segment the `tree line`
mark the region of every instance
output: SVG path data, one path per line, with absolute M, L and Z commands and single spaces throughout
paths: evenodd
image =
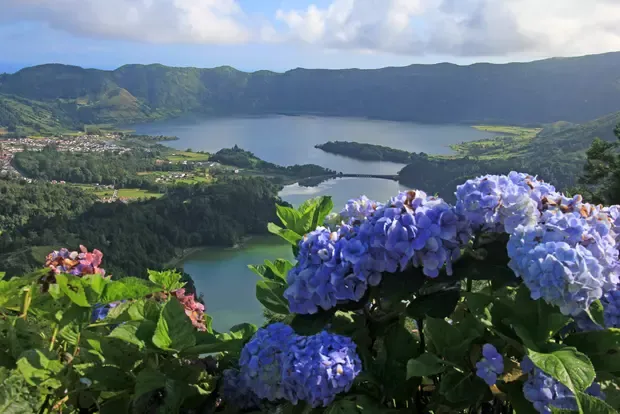
M 197 185 L 172 188 L 165 197 L 132 203 L 95 203 L 84 209 L 78 206 L 64 205 L 68 212 L 64 215 L 53 216 L 54 208 L 47 203 L 40 204 L 41 212 L 24 217 L 13 209 L 8 221 L 15 222 L 22 221 L 21 225 L 14 225 L 0 235 L 0 267 L 9 276 L 22 274 L 30 269 L 39 267 L 43 258 L 32 253 L 40 250 L 36 246 L 47 246 L 49 250 L 65 246 L 74 248 L 81 244 L 98 247 L 106 256 L 106 270 L 118 277 L 129 275 L 145 277 L 145 269 L 160 269 L 176 256 L 175 250 L 208 245 L 230 246 L 242 240 L 245 236 L 267 232 L 267 222 L 277 220 L 274 206 L 282 201 L 276 196 L 279 188 L 262 178 L 221 180 L 213 185 Z M 32 191 L 39 193 L 52 204 L 58 194 L 53 186 L 41 184 L 31 184 Z M 23 197 L 24 193 L 13 189 L 13 199 Z M 88 194 L 75 192 L 73 196 L 88 199 Z

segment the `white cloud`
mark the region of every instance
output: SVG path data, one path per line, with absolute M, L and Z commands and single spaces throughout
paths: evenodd
M 542 56 L 596 53 L 620 49 L 620 0 L 333 0 L 329 7 L 321 8 L 311 4 L 306 10 L 278 10 L 275 17 L 286 26 L 283 35 L 290 39 L 330 48 L 379 51 L 415 55 L 428 54 L 462 56 Z
M 289 42 L 293 44 L 306 43 L 328 50 L 353 50 L 367 53 L 384 52 L 411 56 L 432 55 L 462 57 L 547 56 L 573 55 L 620 50 L 620 0 L 329 0 L 328 6 L 319 6 L 308 0 L 304 10 L 291 9 L 269 10 L 267 0 L 252 0 L 266 5 L 262 14 L 245 14 L 238 0 L 0 0 L 0 22 L 30 20 L 43 22 L 56 29 L 83 36 L 124 39 L 155 43 L 193 43 L 216 44 Z
M 0 0 L 0 19 L 8 20 L 25 19 L 45 22 L 54 28 L 78 34 L 99 37 L 126 39 L 156 43 L 210 43 L 219 44 L 242 43 L 248 41 L 251 37 L 250 31 L 245 24 L 246 18 L 236 0 Z

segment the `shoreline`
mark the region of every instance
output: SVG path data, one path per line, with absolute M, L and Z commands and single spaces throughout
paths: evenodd
M 234 250 L 239 250 L 243 249 L 246 245 L 253 237 L 252 234 L 248 236 L 244 236 L 241 241 L 231 246 L 217 246 L 207 245 L 192 247 L 185 249 L 178 249 L 183 251 L 181 254 L 176 254 L 174 258 L 164 264 L 164 268 L 180 268 L 179 264 L 184 261 L 190 256 L 197 252 L 210 248 L 220 248 Z

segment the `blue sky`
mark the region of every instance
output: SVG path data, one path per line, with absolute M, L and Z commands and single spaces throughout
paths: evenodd
M 208 67 L 230 65 L 248 71 L 263 69 L 282 71 L 297 67 L 320 68 L 371 68 L 446 61 L 462 64 L 484 61 L 493 62 L 521 61 L 556 56 L 570 56 L 620 50 L 620 1 L 612 0 L 429 0 L 0 0 L 0 71 L 12 71 L 28 65 L 54 62 L 109 69 L 128 63 L 162 63 L 167 65 Z

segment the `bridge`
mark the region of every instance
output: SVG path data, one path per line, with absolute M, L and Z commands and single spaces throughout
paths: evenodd
M 397 174 L 392 175 L 386 174 L 354 174 L 340 173 L 335 176 L 337 177 L 358 178 L 373 178 L 386 179 L 394 181 L 398 181 L 399 177 Z

